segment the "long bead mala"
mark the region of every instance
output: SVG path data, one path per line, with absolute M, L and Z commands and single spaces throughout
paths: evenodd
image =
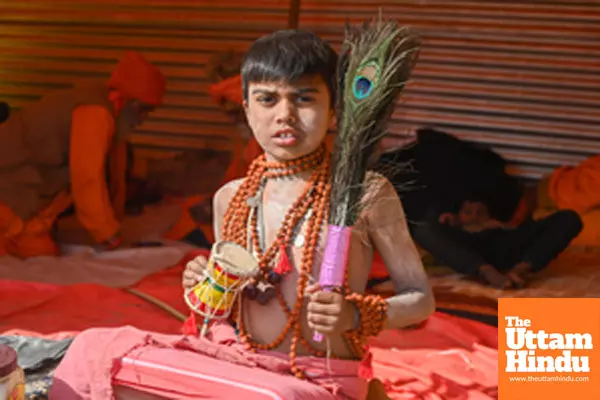
M 251 351 L 276 349 L 292 330 L 292 335 L 289 355 L 291 371 L 299 378 L 304 378 L 304 373 L 296 366 L 296 353 L 300 344 L 313 354 L 320 357 L 325 356 L 324 352 L 315 349 L 301 333 L 301 313 L 305 291 L 312 273 L 314 260 L 319 244 L 321 232 L 327 221 L 331 188 L 329 176 L 330 156 L 324 146 L 314 153 L 295 160 L 283 163 L 268 163 L 263 154 L 251 164 L 247 176 L 232 199 L 225 214 L 222 232 L 222 240 L 233 241 L 245 248 L 248 243 L 248 221 L 250 221 L 250 242 L 257 254 L 261 274 L 257 279 L 267 281 L 273 270 L 271 266 L 276 256 L 284 257 L 290 245 L 294 229 L 303 218 L 309 208 L 312 208 L 312 216 L 308 218 L 305 243 L 300 264 L 296 301 L 292 309 L 289 308 L 277 284 L 276 289 L 277 299 L 287 317 L 287 321 L 282 331 L 274 341 L 266 344 L 258 343 L 250 338 L 244 324 L 244 319 L 238 315 L 232 316 L 237 323 L 241 340 L 246 344 Z M 256 198 L 265 179 L 272 179 L 292 176 L 306 171 L 312 171 L 303 194 L 293 203 L 286 215 L 273 243 L 264 252 L 260 245 L 258 224 L 256 215 L 251 216 L 252 201 Z M 385 304 L 370 298 L 365 302 L 361 295 L 349 294 L 346 299 L 355 303 L 361 315 L 361 327 L 355 331 L 348 332 L 345 336 L 359 357 L 364 353 L 362 348 L 368 336 L 381 330 L 383 318 L 371 318 L 373 307 L 367 308 L 367 303 L 374 305 L 385 314 Z M 345 292 L 350 294 L 348 273 L 345 274 Z M 366 328 L 365 323 L 372 324 L 374 329 Z

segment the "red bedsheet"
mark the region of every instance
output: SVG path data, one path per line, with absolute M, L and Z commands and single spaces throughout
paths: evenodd
M 436 312 L 427 322 L 418 328 L 399 331 L 386 331 L 372 341 L 375 375 L 383 381 L 391 399 L 497 399 L 497 329 L 472 321 Z M 7 280 L 0 280 L 0 334 L 24 334 L 51 337 L 64 337 L 92 327 L 113 327 L 127 325 L 154 332 L 175 334 L 180 332 L 181 322 L 168 313 L 124 290 L 89 284 L 63 286 Z M 163 301 L 184 314 L 188 313 L 181 294 L 181 274 L 186 261 L 182 260 L 178 265 L 148 277 L 132 287 Z

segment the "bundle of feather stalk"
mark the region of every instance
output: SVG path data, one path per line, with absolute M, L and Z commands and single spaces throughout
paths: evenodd
M 398 97 L 405 85 L 417 60 L 420 42 L 418 37 L 406 27 L 399 26 L 396 21 L 384 20 L 381 16 L 373 21 L 365 23 L 361 26 L 347 26 L 337 68 L 338 84 L 336 117 L 338 131 L 332 155 L 331 184 L 332 184 L 327 237 L 319 280 L 320 285 L 325 291 L 343 287 L 348 255 L 351 232 L 364 205 L 365 179 L 369 165 L 377 151 L 380 141 L 386 133 L 386 126 L 391 117 Z M 322 335 L 315 332 L 314 341 L 322 342 Z

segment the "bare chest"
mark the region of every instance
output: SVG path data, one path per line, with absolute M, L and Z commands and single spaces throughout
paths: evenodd
M 280 249 L 270 266 L 274 269 L 281 260 L 283 250 L 292 268 L 277 285 L 277 290 L 287 309 L 300 311 L 299 319 L 303 338 L 313 337 L 306 320 L 306 309 L 308 298 L 301 292 L 307 286 L 318 282 L 322 258 L 326 242 L 328 224 L 324 217 L 317 218 L 318 211 L 315 206 L 309 207 L 304 211 L 299 209 L 297 205 L 300 190 L 291 186 L 280 189 L 265 190 L 261 202 L 257 206 L 255 212 L 259 214 L 256 219 L 261 231 L 261 246 L 263 254 L 274 244 L 276 245 L 289 216 L 299 212 L 301 217 L 293 228 L 289 241 L 284 244 L 284 250 Z M 285 337 L 277 348 L 283 351 L 289 348 L 291 338 L 289 334 L 289 317 L 282 307 L 282 303 L 273 298 L 265 304 L 254 301 L 246 302 L 245 320 L 251 336 L 261 343 L 277 343 L 278 338 Z M 348 265 L 349 270 L 359 264 L 368 264 L 362 260 L 366 254 L 363 250 L 361 231 L 353 230 L 351 241 L 351 252 Z M 347 349 L 341 340 L 334 345 L 336 354 L 347 355 Z M 315 343 L 310 344 L 317 349 L 324 350 L 323 344 Z M 265 324 L 267 315 L 269 323 Z M 304 349 L 298 351 L 304 354 Z
M 254 222 L 250 221 L 256 228 L 260 245 L 261 252 L 266 253 L 270 247 L 279 245 L 281 253 L 281 244 L 287 251 L 287 255 L 295 268 L 300 272 L 303 260 L 305 265 L 308 261 L 303 255 L 309 245 L 316 251 L 315 257 L 319 257 L 323 249 L 326 232 L 326 224 L 323 218 L 317 221 L 317 205 L 311 199 L 312 191 L 304 185 L 293 182 L 283 182 L 276 185 L 267 185 L 258 196 L 260 200 L 255 208 Z
M 249 232 L 251 236 L 258 236 L 258 240 L 250 240 L 249 247 L 257 256 L 266 255 L 270 251 L 278 255 L 271 259 L 269 267 L 275 269 L 284 256 L 291 265 L 291 269 L 281 282 L 281 290 L 290 303 L 294 301 L 293 296 L 297 295 L 298 277 L 305 276 L 308 285 L 316 283 L 318 279 L 328 231 L 327 210 L 319 209 L 322 205 L 315 201 L 303 207 L 302 196 L 310 195 L 299 186 L 291 184 L 278 186 L 265 187 L 251 217 L 250 225 L 254 226 L 254 232 Z M 368 258 L 373 254 L 369 252 L 368 233 L 361 223 L 352 230 L 348 269 L 354 269 L 356 265 L 360 267 L 369 263 Z

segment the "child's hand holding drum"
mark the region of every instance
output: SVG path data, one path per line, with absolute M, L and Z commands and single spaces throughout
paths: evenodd
M 204 256 L 199 256 L 187 263 L 187 264 L 183 274 L 183 288 L 186 290 L 190 289 L 193 287 L 203 279 L 204 271 L 206 268 L 208 261 Z
M 204 323 L 202 328 L 201 337 L 205 334 L 210 320 L 227 318 L 230 314 L 234 303 L 238 295 L 255 275 L 259 272 L 259 266 L 255 257 L 243 247 L 233 242 L 220 241 L 213 244 L 209 260 L 204 257 L 200 256 L 189 262 L 186 266 L 183 278 L 184 294 L 184 299 L 189 307 L 195 312 L 204 316 Z

